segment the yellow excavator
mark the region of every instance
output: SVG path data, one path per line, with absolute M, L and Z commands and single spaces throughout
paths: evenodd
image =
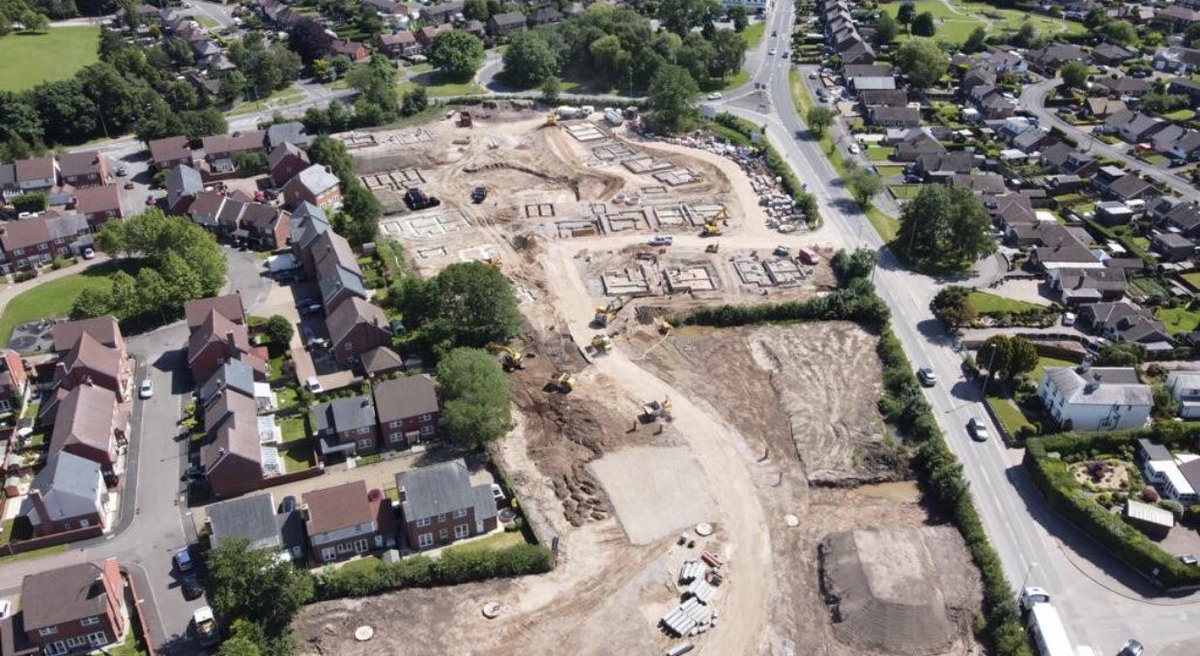
M 487 350 L 500 356 L 500 362 L 503 369 L 507 372 L 519 369 L 523 369 L 523 356 L 521 352 L 506 345 L 492 342 L 486 345 Z
M 576 382 L 575 377 L 571 374 L 563 372 L 556 375 L 550 381 L 552 386 L 558 391 L 564 394 L 568 394 L 574 389 Z
M 594 351 L 598 354 L 602 354 L 610 352 L 613 347 L 613 341 L 609 336 L 602 334 L 598 334 L 593 337 L 591 344 Z
M 727 223 L 729 215 L 727 208 L 723 207 L 718 213 L 706 220 L 702 227 L 701 237 L 712 237 L 722 235 L 721 223 Z
M 558 117 L 557 113 L 553 108 L 547 112 L 545 120 L 543 127 L 554 127 L 558 125 Z
M 619 297 L 609 302 L 606 306 L 597 306 L 594 318 L 594 324 L 602 328 L 608 326 L 610 322 L 614 319 L 616 315 L 624 306 L 626 301 Z
M 481 260 L 486 264 L 498 270 L 502 270 L 503 265 L 502 259 L 497 256 L 493 256 Z

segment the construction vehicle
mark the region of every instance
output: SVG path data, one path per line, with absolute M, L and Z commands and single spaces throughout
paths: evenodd
M 194 611 L 193 620 L 197 637 L 201 646 L 208 647 L 217 645 L 220 641 L 220 636 L 217 624 L 212 609 L 208 606 L 204 606 Z
M 719 244 L 713 243 L 706 246 L 705 251 L 707 253 L 719 253 Z
M 488 190 L 486 186 L 481 185 L 474 188 L 471 195 L 471 199 L 474 204 L 480 204 L 487 198 Z
M 661 402 L 655 400 L 643 405 L 642 419 L 648 423 L 659 419 L 670 420 L 670 415 L 671 403 L 668 396 Z
M 508 372 L 519 369 L 523 369 L 523 356 L 521 352 L 506 345 L 493 342 L 486 345 L 487 350 L 500 356 L 500 362 L 504 370 Z
M 625 304 L 624 299 L 618 298 L 612 301 L 606 306 L 601 306 L 597 307 L 593 323 L 598 327 L 602 328 L 608 326 Z
M 419 187 L 412 187 L 407 189 L 403 200 L 410 210 L 420 210 L 438 206 L 442 202 L 436 197 L 425 194 Z
M 503 264 L 501 258 L 496 256 L 492 256 L 481 260 L 487 265 L 498 270 L 502 270 Z
M 613 341 L 608 335 L 598 334 L 593 337 L 591 342 L 591 346 L 596 353 L 607 353 L 611 351 L 613 347 Z
M 566 394 L 570 393 L 575 388 L 576 380 L 573 375 L 564 372 L 556 374 L 551 380 L 550 383 L 553 388 L 561 393 Z
M 559 122 L 559 118 L 557 112 L 553 109 L 549 111 L 548 110 L 543 127 L 553 127 L 557 126 Z
M 711 237 L 720 236 L 723 232 L 719 224 L 714 221 L 716 220 L 710 220 L 703 224 L 702 231 L 700 235 L 702 237 Z

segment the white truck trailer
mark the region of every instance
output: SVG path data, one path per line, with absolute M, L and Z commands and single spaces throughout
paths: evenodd
M 1073 649 L 1067 636 L 1065 628 L 1056 610 L 1050 603 L 1050 596 L 1044 589 L 1033 587 L 1023 589 L 1020 599 L 1021 606 L 1027 617 L 1027 625 L 1041 656 L 1077 656 L 1077 652 Z

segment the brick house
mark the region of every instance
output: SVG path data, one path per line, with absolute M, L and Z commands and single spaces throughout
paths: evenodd
M 45 191 L 58 185 L 59 175 L 58 161 L 53 156 L 45 156 L 18 160 L 14 162 L 15 178 L 16 184 L 21 193 Z
M 266 468 L 278 467 L 278 454 L 273 447 L 263 447 L 260 442 L 256 401 L 241 394 L 227 392 L 205 411 L 206 439 L 200 450 L 200 461 L 213 496 L 220 498 L 238 495 L 263 488 Z M 264 455 L 271 457 L 272 463 L 265 460 Z M 270 473 L 283 473 L 272 469 Z
M 322 455 L 327 456 L 337 454 L 352 456 L 364 453 L 373 453 L 379 450 L 378 429 L 375 410 L 370 399 L 364 396 L 353 396 L 315 404 L 309 416 L 310 425 L 318 441 Z
M 373 388 L 373 392 L 384 448 L 406 448 L 420 441 L 427 441 L 437 437 L 440 414 L 434 381 L 428 374 L 422 374 L 379 382 Z
M 405 30 L 390 34 L 384 34 L 379 37 L 379 46 L 381 51 L 391 57 L 408 57 L 421 53 L 422 46 L 417 41 L 415 36 L 409 31 Z
M 99 152 L 93 151 L 66 153 L 59 156 L 59 171 L 63 185 L 69 185 L 79 188 L 105 185 L 109 183 L 110 177 L 106 160 Z
M 315 164 L 302 170 L 283 185 L 282 190 L 285 207 L 294 208 L 305 202 L 324 208 L 336 208 L 341 206 L 342 194 L 339 179 L 325 165 Z
M 188 346 L 188 365 L 195 381 L 205 381 L 226 362 L 232 360 L 242 360 L 257 370 L 264 371 L 266 367 L 265 347 L 255 347 L 250 342 L 246 325 L 236 323 L 221 313 L 213 310 L 191 334 Z
M 72 213 L 66 214 L 50 211 L 30 219 L 3 222 L 0 226 L 0 272 L 6 273 L 38 266 L 48 263 L 58 256 L 71 256 L 77 254 L 86 245 L 91 245 L 90 230 L 87 220 L 81 215 Z
M 214 173 L 227 173 L 237 170 L 232 157 L 239 153 L 265 152 L 265 132 L 260 130 L 245 132 L 236 132 L 230 135 L 216 135 L 203 138 L 202 144 L 210 171 Z
M 353 297 L 338 305 L 327 317 L 326 322 L 331 342 L 331 349 L 340 365 L 346 366 L 352 361 L 358 360 L 364 353 L 376 347 L 390 345 L 392 336 L 388 320 L 382 309 L 366 300 L 357 297 Z
M 84 384 L 69 391 L 58 403 L 48 452 L 51 457 L 63 451 L 98 463 L 107 476 L 113 474 L 117 459 L 118 445 L 126 440 L 128 420 L 120 408 L 116 395 L 109 390 L 96 385 Z
M 368 295 L 363 279 L 361 269 L 347 241 L 331 230 L 317 237 L 311 248 L 312 256 L 315 263 L 317 281 L 322 303 L 327 314 L 332 314 L 340 304 L 352 298 L 367 299 Z
M 332 232 L 332 228 L 324 210 L 310 203 L 303 203 L 293 210 L 290 223 L 290 238 L 292 246 L 293 254 L 302 265 L 308 277 L 316 277 L 316 269 L 313 248 L 318 238 L 328 232 Z
M 21 356 L 14 350 L 8 349 L 0 353 L 0 412 L 20 409 L 22 402 L 28 395 L 29 380 Z
M 100 186 L 93 186 L 76 189 L 73 193 L 74 203 L 73 210 L 87 218 L 88 223 L 93 229 L 97 229 L 106 221 L 113 218 L 124 218 L 124 213 L 120 190 L 116 184 L 107 184 Z
M 390 504 L 386 499 L 369 501 L 365 482 L 358 480 L 331 487 L 307 492 L 302 495 L 303 507 L 307 511 L 306 527 L 309 538 L 311 557 L 318 562 L 325 563 L 341 560 L 382 548 L 394 542 L 394 521 Z
M 496 14 L 490 17 L 487 24 L 487 30 L 488 34 L 494 37 L 506 36 L 526 29 L 527 23 L 526 16 L 520 12 L 508 12 Z
M 120 400 L 126 400 L 130 387 L 128 363 L 119 350 L 104 345 L 89 334 L 85 333 L 80 336 L 72 350 L 58 360 L 54 370 L 53 387 L 68 391 L 84 385 L 94 385 L 110 391 Z
M 218 238 L 249 243 L 264 248 L 274 248 L 286 242 L 288 234 L 289 216 L 287 212 L 270 205 L 243 201 L 223 192 L 213 191 L 201 191 L 187 210 L 194 222 L 212 231 Z
M 204 186 L 202 176 L 198 170 L 189 165 L 179 165 L 169 171 L 164 183 L 167 194 L 165 210 L 170 214 L 177 215 L 185 215 L 198 194 L 204 190 Z
M 272 181 L 276 187 L 281 187 L 311 164 L 307 153 L 295 145 L 284 142 L 273 148 L 268 157 L 268 168 Z
M 149 141 L 148 148 L 152 164 L 159 170 L 169 170 L 181 165 L 185 166 L 194 167 L 195 163 L 194 157 L 187 138 L 183 136 L 175 136 Z
M 345 55 L 354 63 L 365 61 L 370 57 L 370 51 L 364 44 L 354 41 L 334 39 L 330 45 L 331 52 L 336 54 Z
M 29 493 L 21 507 L 21 515 L 27 517 L 33 527 L 33 535 L 37 537 L 93 527 L 106 525 L 105 503 L 108 497 L 101 467 L 98 463 L 65 451 L 52 456 L 34 478 Z
M 497 510 L 490 483 L 472 485 L 464 459 L 457 459 L 452 461 L 396 473 L 395 478 L 403 515 L 403 528 L 410 548 L 421 550 L 448 544 L 455 541 L 491 532 L 497 528 Z
M 212 311 L 216 311 L 235 324 L 243 325 L 247 323 L 246 316 L 240 295 L 235 293 L 187 301 L 184 305 L 184 312 L 189 331 L 193 331 L 202 325 Z
M 61 358 L 74 349 L 77 343 L 84 334 L 88 335 L 104 346 L 117 350 L 120 354 L 122 360 L 127 359 L 127 348 L 117 321 L 113 315 L 105 315 L 100 317 L 57 323 L 51 328 L 51 337 L 54 353 Z
M 99 564 L 87 562 L 27 575 L 23 579 L 21 589 L 23 627 L 29 641 L 41 648 L 43 654 L 50 656 L 90 651 L 111 644 L 119 644 L 124 640 L 127 629 L 121 577 L 116 558 L 109 558 Z

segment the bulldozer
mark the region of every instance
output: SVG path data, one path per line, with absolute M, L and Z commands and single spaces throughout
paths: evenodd
M 507 373 L 518 369 L 523 369 L 523 357 L 522 353 L 506 345 L 492 342 L 485 346 L 491 352 L 499 354 L 502 367 Z
M 543 127 L 553 127 L 557 126 L 559 122 L 557 113 L 554 109 L 550 109 L 547 113 Z
M 563 372 L 555 375 L 550 381 L 550 385 L 557 391 L 564 394 L 568 394 L 574 389 L 576 382 L 575 377 L 571 374 Z
M 617 313 L 625 306 L 625 300 L 618 298 L 611 301 L 605 306 L 597 306 L 593 321 L 594 325 L 601 328 L 608 326 L 611 321 L 615 318 Z
M 718 243 L 712 243 L 707 245 L 705 249 L 705 253 L 718 253 L 720 247 Z
M 610 352 L 613 347 L 613 341 L 609 336 L 602 334 L 596 334 L 591 341 L 591 346 L 595 353 L 600 354 L 604 354 Z

